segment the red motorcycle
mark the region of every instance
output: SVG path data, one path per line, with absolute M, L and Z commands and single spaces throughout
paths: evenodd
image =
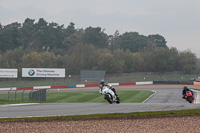
M 186 94 L 186 98 L 185 96 L 186 101 L 190 102 L 188 103 L 193 103 L 194 100 L 193 95 L 191 91 L 187 91 Z

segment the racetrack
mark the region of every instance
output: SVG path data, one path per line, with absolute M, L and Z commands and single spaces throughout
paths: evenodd
M 71 120 L 54 120 L 26 121 L 10 121 L 0 122 L 0 132 L 9 133 L 27 133 L 31 132 L 34 133 L 57 133 L 55 132 L 64 133 L 103 133 L 145 133 L 155 133 L 172 132 L 176 133 L 189 132 L 198 133 L 200 132 L 199 123 L 200 115 L 167 115 L 165 116 L 147 116 L 133 117 L 111 118 L 75 119 Z M 127 103 L 113 104 L 111 105 L 107 103 L 57 103 L 39 104 L 12 106 L 0 106 L 0 117 L 10 117 L 33 116 L 39 116 L 62 115 L 91 114 L 102 113 L 127 112 L 137 112 L 163 110 L 178 110 L 187 109 L 200 108 L 199 104 L 190 104 L 181 98 L 181 91 L 182 86 L 153 86 L 128 86 L 116 87 L 117 90 L 122 89 L 150 89 L 158 92 L 144 103 Z M 90 90 L 97 90 L 97 88 L 85 88 L 83 89 Z M 190 86 L 193 88 L 199 89 L 198 86 Z M 79 88 L 81 90 L 84 88 Z M 74 89 L 77 90 L 78 88 Z
M 146 101 L 143 103 L 122 103 L 118 104 L 100 103 L 48 103 L 17 105 L 1 105 L 0 108 L 0 118 L 15 117 L 22 117 L 43 116 L 47 116 L 68 115 L 79 115 L 92 114 L 113 113 L 121 113 L 136 112 L 155 111 L 176 110 L 193 109 L 200 108 L 200 104 L 190 104 L 183 99 L 181 97 L 182 90 L 182 86 L 178 88 L 177 86 L 168 86 L 169 89 L 164 88 L 167 87 L 167 86 L 159 86 L 155 87 L 152 85 L 153 88 L 146 88 L 151 86 L 120 86 L 116 87 L 117 92 L 121 90 L 119 89 L 125 89 L 129 90 L 134 89 L 145 90 L 149 89 L 155 91 L 156 93 Z M 96 88 L 79 88 L 73 89 L 78 91 L 83 90 L 98 90 L 97 86 Z M 142 87 L 144 88 L 139 88 Z

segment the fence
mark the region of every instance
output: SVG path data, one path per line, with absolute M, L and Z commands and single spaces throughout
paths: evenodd
M 19 90 L 11 88 L 7 90 L 0 91 L 0 101 L 46 101 L 46 89 L 42 89 L 36 90 L 25 89 L 25 88 L 21 90 L 21 89 Z
M 34 91 L 32 90 L 29 94 L 29 101 L 46 101 L 46 90 L 48 89 L 43 89 Z

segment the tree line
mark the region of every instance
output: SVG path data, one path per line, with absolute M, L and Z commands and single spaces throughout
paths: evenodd
M 31 67 L 34 68 L 66 68 L 66 74 L 79 74 L 81 70 L 104 70 L 108 73 L 119 73 L 142 72 L 155 72 L 178 71 L 182 71 L 186 73 L 191 73 L 192 71 L 197 69 L 197 59 L 195 54 L 188 50 L 184 51 L 179 51 L 175 48 L 168 48 L 166 44 L 167 43 L 164 37 L 158 34 L 145 36 L 141 35 L 137 32 L 127 32 L 120 34 L 118 30 L 112 35 L 107 34 L 99 27 L 89 27 L 85 29 L 76 29 L 74 23 L 70 23 L 66 28 L 62 25 L 53 22 L 51 23 L 46 22 L 42 17 L 36 23 L 34 19 L 27 18 L 22 24 L 16 22 L 5 26 L 0 25 L 0 68 L 18 68 L 18 69 Z

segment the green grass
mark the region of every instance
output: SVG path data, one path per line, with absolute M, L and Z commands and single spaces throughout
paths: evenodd
M 11 91 L 13 92 L 10 92 L 9 99 L 10 101 L 14 101 L 18 102 L 23 101 L 29 101 L 29 93 L 26 93 L 22 94 L 22 92 L 16 92 L 16 95 L 15 92 Z M 3 101 L 7 102 L 8 100 L 8 93 L 4 93 L 6 94 L 0 94 L 0 103 L 4 102 Z
M 87 103 L 96 103 L 107 102 L 104 98 L 103 94 L 102 96 L 98 91 L 65 91 L 61 92 L 61 91 L 59 92 L 47 92 L 46 97 L 46 102 L 57 103 L 68 102 Z M 140 103 L 142 102 L 155 92 L 144 90 L 119 90 L 117 92 L 120 98 L 120 101 L 124 103 Z M 13 101 L 8 101 L 8 94 L 0 94 L 0 104 L 6 104 L 15 103 L 15 93 L 11 93 L 10 95 L 10 99 Z M 16 103 L 19 103 L 29 102 L 28 95 L 30 93 L 24 93 L 24 99 L 22 102 L 22 92 L 18 92 L 16 95 Z
M 101 94 L 97 91 L 79 91 L 75 92 L 48 92 L 47 95 L 47 102 L 76 102 L 83 103 L 81 102 L 88 103 L 92 103 L 107 102 Z M 126 103 L 140 103 L 144 101 L 146 99 L 151 95 L 154 93 L 154 92 L 146 90 L 130 90 L 125 91 L 119 90 L 117 92 L 120 98 L 121 102 Z

